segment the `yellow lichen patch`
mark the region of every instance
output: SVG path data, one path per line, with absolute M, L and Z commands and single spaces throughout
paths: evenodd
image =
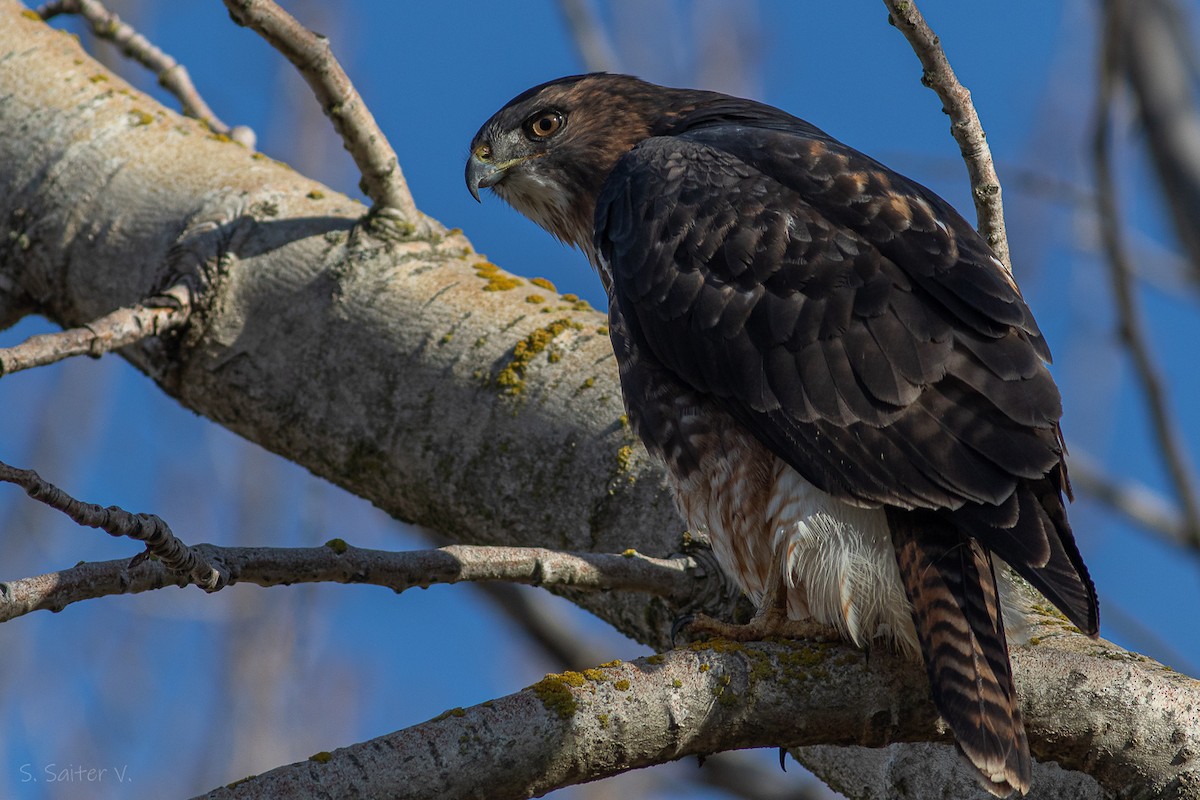
M 313 762 L 322 763 L 328 763 L 332 758 L 332 754 L 327 751 L 322 751 L 310 756 L 308 760 Z
M 538 294 L 530 294 L 525 297 L 525 302 L 531 304 L 539 304 L 544 303 L 546 298 L 542 295 Z
M 482 290 L 491 292 L 506 291 L 522 285 L 523 281 L 516 277 L 502 272 L 498 266 L 490 262 L 482 262 L 475 265 L 476 276 L 482 278 L 487 281 Z
M 324 546 L 332 550 L 339 555 L 344 554 L 349 549 L 349 545 L 342 538 L 334 538 L 326 542 Z
M 308 192 L 306 196 L 308 199 L 315 200 L 319 200 L 324 198 L 325 196 L 323 192 L 314 189 Z
M 595 377 L 589 377 L 582 382 L 580 386 L 580 391 L 592 388 L 595 384 Z
M 672 686 L 677 689 L 682 687 L 684 685 L 680 679 L 673 679 Z
M 564 680 L 565 675 L 572 673 L 561 674 L 549 674 L 530 688 L 542 703 L 545 708 L 563 719 L 569 718 L 577 712 L 578 705 L 569 685 Z M 577 673 L 572 674 L 579 676 L 582 681 L 582 676 Z
M 27 19 L 38 22 L 43 22 L 42 17 L 33 10 L 31 9 L 23 9 L 20 15 Z
M 130 116 L 132 119 L 131 124 L 136 127 L 150 125 L 154 120 L 154 116 L 143 110 L 135 108 L 130 111 Z
M 597 334 L 604 336 L 609 335 L 609 330 L 608 326 L 599 326 L 596 330 Z
M 601 670 L 593 668 L 587 668 L 582 671 L 582 675 L 588 680 L 597 683 L 603 682 L 607 679 L 605 675 Z
M 621 555 L 625 558 L 633 558 L 637 556 L 637 552 L 636 549 L 630 548 L 623 551 Z
M 597 714 L 597 719 L 600 724 L 600 728 L 605 728 L 608 726 L 609 716 L 608 714 L 602 714 Z
M 524 382 L 525 373 L 529 365 L 536 356 L 547 349 L 558 335 L 568 329 L 578 329 L 582 327 L 579 323 L 563 318 L 554 321 L 547 325 L 532 332 L 515 346 L 512 359 L 497 375 L 495 381 L 508 395 L 517 396 L 523 393 L 525 387 Z M 551 363 L 559 359 L 553 358 Z
M 665 657 L 660 654 L 656 654 L 650 656 L 646 659 L 647 663 L 657 665 L 662 663 L 665 661 Z
M 93 83 L 97 83 L 109 81 L 107 75 L 102 74 L 98 74 L 91 75 L 88 80 Z
M 703 673 L 707 672 L 711 669 L 711 665 L 707 663 L 703 663 L 699 665 L 699 671 Z
M 556 292 L 557 290 L 554 284 L 550 281 L 541 277 L 535 277 L 530 280 L 530 283 L 551 292 Z
M 599 667 L 604 668 L 613 668 L 618 667 L 622 665 L 622 661 L 620 659 L 616 659 L 611 661 L 600 664 Z
M 620 679 L 613 683 L 614 688 L 620 691 L 624 692 L 629 690 L 631 685 L 629 680 L 625 679 Z
M 618 467 L 621 472 L 628 472 L 632 467 L 634 460 L 634 451 L 633 447 L 629 445 L 625 445 L 618 449 L 617 454 L 617 459 Z

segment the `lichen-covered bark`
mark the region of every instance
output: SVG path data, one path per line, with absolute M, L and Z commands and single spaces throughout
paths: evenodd
M 28 17 L 14 0 L 0 0 L 0 325 L 34 312 L 67 327 L 81 324 L 182 281 L 197 290 L 192 319 L 182 332 L 122 351 L 180 403 L 370 500 L 396 517 L 429 527 L 449 541 L 664 555 L 678 547 L 681 528 L 661 478 L 625 426 L 603 314 L 487 263 L 459 233 L 409 240 L 378 240 L 357 227 L 364 207 L 160 107 L 90 61 L 74 40 Z M 513 779 L 530 791 L 694 753 L 760 744 L 869 743 L 938 738 L 919 667 L 884 658 L 864 666 L 862 657 L 841 646 L 802 673 L 756 667 L 741 651 L 717 652 L 704 672 L 694 650 L 628 668 L 629 689 L 607 682 L 586 728 L 580 700 L 554 693 L 564 718 L 529 691 L 496 701 L 515 731 L 545 731 L 545 739 L 525 738 L 530 764 L 548 764 L 544 777 Z M 1085 770 L 1122 797 L 1185 797 L 1195 786 L 1200 748 L 1197 683 L 1117 648 L 1072 636 L 1051 636 L 1037 647 L 1013 653 L 1035 756 Z M 671 610 L 626 593 L 572 596 L 631 636 L 662 645 Z M 488 758 L 505 740 L 454 728 L 445 749 L 460 778 L 508 779 Z M 847 787 L 864 773 L 824 762 L 819 774 Z M 933 773 L 957 768 L 952 750 L 920 753 Z M 879 797 L 890 780 L 882 772 L 853 790 L 856 797 Z M 403 777 L 410 785 L 432 787 L 443 765 Z M 1043 769 L 1036 784 L 1043 797 L 1067 785 Z M 345 764 L 336 753 L 305 765 L 313 782 L 321 768 Z M 485 711 L 474 709 L 443 721 L 477 726 Z M 678 667 L 681 686 L 654 681 Z M 680 717 L 677 690 L 684 690 L 692 710 Z M 420 725 L 399 738 L 420 739 L 432 730 Z
M 489 264 L 459 232 L 419 240 L 379 241 L 356 228 L 365 207 L 154 103 L 90 60 L 73 39 L 21 14 L 15 2 L 0 7 L 0 319 L 12 324 L 23 313 L 39 313 L 64 326 L 77 326 L 184 279 L 198 288 L 197 309 L 183 334 L 122 351 L 182 404 L 367 499 L 398 518 L 431 528 L 449 541 L 617 552 L 630 548 L 660 556 L 678 548 L 682 530 L 658 471 L 639 449 L 629 458 L 632 435 L 625 424 L 604 314 Z M 661 642 L 672 613 L 656 601 L 647 614 L 644 599 L 578 597 L 583 603 L 644 641 Z
M 426 723 L 331 753 L 327 759 L 285 766 L 209 796 L 213 800 L 327 797 L 333 789 L 360 796 L 465 798 L 538 796 L 559 787 L 680 758 L 710 754 L 736 741 L 740 747 L 794 746 L 839 777 L 838 788 L 855 798 L 944 797 L 973 800 L 989 797 L 955 753 L 947 735 L 932 743 L 870 751 L 890 742 L 914 743 L 929 739 L 936 720 L 923 674 L 915 665 L 888 654 L 865 655 L 845 644 L 718 643 L 693 645 L 658 656 L 576 672 L 550 675 L 527 690 L 468 709 L 455 709 Z M 1181 694 L 1195 698 L 1196 682 L 1151 662 L 1115 655 L 1124 652 L 1076 634 L 1061 634 L 1050 644 L 1015 651 L 1014 664 L 1028 715 L 1031 748 L 1045 763 L 1036 764 L 1031 800 L 1195 797 L 1195 770 L 1174 772 L 1169 763 L 1193 759 L 1200 735 L 1194 704 L 1180 703 Z M 1132 740 L 1127 728 L 1108 723 L 1123 714 L 1125 692 L 1146 712 Z M 417 787 L 409 779 L 414 770 L 429 779 Z

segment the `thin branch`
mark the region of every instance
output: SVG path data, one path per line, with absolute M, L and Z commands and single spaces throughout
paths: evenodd
M 381 586 L 399 593 L 411 588 L 468 581 L 503 581 L 535 586 L 556 586 L 595 591 L 619 590 L 661 596 L 682 607 L 698 591 L 702 569 L 692 557 L 653 558 L 632 552 L 625 554 L 568 553 L 539 548 L 456 546 L 428 550 L 395 552 L 356 548 L 336 538 L 324 546 L 308 548 L 221 547 L 207 543 L 191 548 L 198 557 L 220 566 L 223 578 L 217 589 L 240 583 L 270 586 L 326 582 Z M 62 571 L 0 583 L 0 623 L 39 610 L 57 611 L 73 603 L 106 596 L 137 593 L 198 582 L 196 574 L 173 571 L 169 562 L 115 560 L 82 564 Z
M 402 225 L 403 232 L 423 232 L 435 224 L 419 212 L 404 178 L 395 152 L 333 53 L 327 38 L 308 30 L 272 0 L 223 0 L 233 20 L 256 31 L 295 66 L 309 85 L 353 158 L 362 176 L 360 187 L 373 201 L 372 215 L 377 218 L 381 214 Z
M 968 171 L 977 218 L 979 231 L 1003 265 L 1011 272 L 1011 263 L 1003 212 L 1001 187 L 981 123 L 972 102 L 970 93 L 957 79 L 940 44 L 940 40 L 928 26 L 913 0 L 882 0 L 889 11 L 889 21 L 899 29 L 909 42 L 924 68 L 922 83 L 936 92 L 943 104 L 943 111 L 951 117 L 951 132 L 959 146 Z
M 50 364 L 76 356 L 90 356 L 96 358 L 107 352 L 119 349 L 151 337 L 158 336 L 185 323 L 191 314 L 187 288 L 178 285 L 154 299 L 155 305 L 141 304 L 120 308 L 83 326 L 54 333 L 33 335 L 19 344 L 6 348 L 0 348 L 0 376 L 31 368 Z
M 619 62 L 611 42 L 608 37 L 589 0 L 559 0 L 558 4 L 586 70 L 590 72 L 610 72 L 616 70 Z
M 1105 474 L 1094 460 L 1073 452 L 1068 461 L 1073 488 L 1123 515 L 1136 525 L 1154 534 L 1167 543 L 1179 547 L 1189 547 L 1182 514 L 1176 505 L 1144 484 L 1133 480 L 1119 480 Z
M 1124 15 L 1118 34 L 1119 62 L 1116 66 L 1136 99 L 1146 146 L 1151 156 L 1177 240 L 1190 262 L 1189 276 L 1193 283 L 1200 279 L 1200 226 L 1195 225 L 1200 212 L 1200 114 L 1195 91 L 1197 52 L 1190 33 L 1193 29 L 1183 5 L 1175 0 L 1145 0 L 1137 4 L 1136 13 Z
M 162 568 L 179 573 L 200 587 L 210 591 L 220 588 L 221 576 L 203 556 L 177 539 L 163 520 L 153 514 L 134 514 L 114 506 L 104 507 L 79 501 L 43 479 L 31 470 L 23 470 L 0 462 L 0 481 L 12 483 L 23 488 L 30 497 L 65 514 L 80 525 L 101 529 L 115 537 L 126 537 L 144 543 L 146 551 L 131 562 L 120 562 L 130 569 L 144 563 L 149 555 L 158 558 Z M 0 606 L 10 602 L 10 595 L 4 591 Z
M 247 126 L 230 127 L 220 120 L 199 94 L 184 66 L 150 42 L 116 14 L 107 10 L 99 0 L 54 0 L 39 7 L 36 12 L 44 21 L 60 14 L 78 14 L 86 20 L 97 38 L 112 41 L 124 54 L 140 63 L 155 74 L 159 83 L 179 100 L 184 114 L 204 122 L 216 133 L 224 135 L 253 150 L 256 144 L 256 137 L 252 129 Z
M 1166 470 L 1182 508 L 1184 538 L 1190 547 L 1200 549 L 1200 514 L 1193 475 L 1182 447 L 1183 439 L 1169 409 L 1162 380 L 1151 353 L 1151 348 L 1134 295 L 1131 261 L 1124 241 L 1115 185 L 1110 163 L 1112 102 L 1117 78 L 1118 38 L 1125 13 L 1137 13 L 1121 0 L 1111 0 L 1108 4 L 1096 114 L 1093 126 L 1093 166 L 1096 178 L 1100 236 L 1110 265 L 1110 274 L 1118 319 L 1119 335 L 1129 353 L 1142 388 L 1153 429 Z

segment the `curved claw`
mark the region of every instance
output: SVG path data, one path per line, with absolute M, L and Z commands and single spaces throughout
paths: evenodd
M 680 634 L 692 624 L 696 618 L 696 614 L 689 612 L 676 617 L 672 624 L 670 631 L 670 640 L 672 648 L 678 645 L 677 640 Z

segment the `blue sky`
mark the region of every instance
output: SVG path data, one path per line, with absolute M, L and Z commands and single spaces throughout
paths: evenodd
M 187 794 L 528 686 L 553 666 L 529 655 L 522 637 L 470 587 L 439 587 L 403 595 L 362 587 L 324 586 L 263 589 L 240 586 L 210 598 L 193 589 L 92 601 L 53 615 L 42 612 L 1 626 L 0 797 L 152 797 Z M 1019 279 L 1055 353 L 1069 443 L 1110 470 L 1168 493 L 1127 363 L 1115 342 L 1107 283 L 1089 231 L 1090 214 L 1056 194 L 1022 189 L 1034 177 L 1087 192 L 1086 139 L 1094 72 L 1092 4 L 1074 0 L 995 4 L 926 0 L 920 4 L 976 102 L 1006 186 L 1009 229 Z M 161 514 L 185 540 L 237 544 L 315 544 L 337 535 L 364 546 L 407 548 L 423 545 L 380 512 L 181 408 L 118 357 L 106 355 L 0 379 L 0 460 L 37 469 L 82 499 Z M 586 262 L 491 196 L 477 206 L 461 181 L 467 145 L 479 125 L 513 95 L 536 83 L 583 69 L 555 3 L 357 2 L 286 4 L 331 41 L 395 147 L 419 207 L 447 225 L 464 229 L 477 248 L 506 269 L 547 278 L 603 307 L 603 293 Z M 964 172 L 936 96 L 919 84 L 920 65 L 879 2 L 624 2 L 602 11 L 625 69 L 657 82 L 740 91 L 790 111 L 935 189 L 973 220 Z M 281 58 L 251 32 L 234 26 L 217 0 L 143 3 L 134 23 L 186 67 L 219 116 L 258 131 L 260 149 L 356 196 L 354 166 L 327 127 L 314 140 L 296 135 L 298 117 L 316 106 Z M 1077 535 L 1101 593 L 1104 634 L 1195 673 L 1200 647 L 1192 613 L 1162 614 L 1165 608 L 1193 609 L 1199 588 L 1196 561 L 1121 522 L 1083 497 L 1071 512 Z M 11 487 L 0 491 L 0 580 L 97 560 L 132 556 L 138 548 L 54 518 Z M 1200 389 L 1189 349 L 1197 328 L 1196 300 L 1151 287 L 1141 294 L 1191 453 L 1200 452 L 1195 414 Z M 1138 247 L 1152 255 L 1171 251 L 1140 155 L 1123 149 L 1118 169 Z M 535 596 L 576 620 L 609 656 L 627 658 L 646 651 L 547 595 Z M 121 768 L 130 782 L 50 782 L 46 767 Z M 49 327 L 31 319 L 0 336 L 2 346 Z M 273 720 L 287 725 L 258 749 L 245 738 Z M 738 70 L 719 60 L 724 40 L 737 41 Z M 644 794 L 636 775 L 623 792 Z M 144 75 L 136 85 L 163 96 Z

